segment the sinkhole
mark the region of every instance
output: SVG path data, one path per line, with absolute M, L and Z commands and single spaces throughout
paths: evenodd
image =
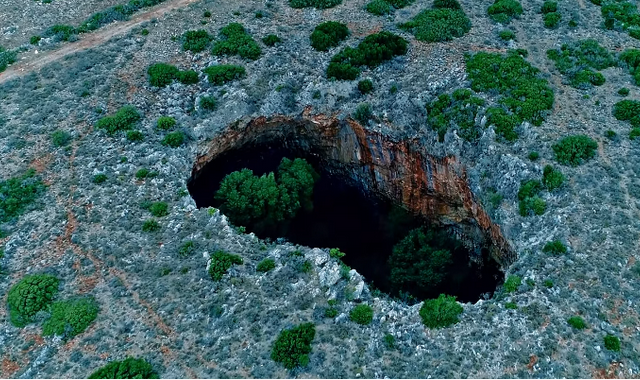
M 198 207 L 220 207 L 220 201 L 214 198 L 222 180 L 231 173 L 248 167 L 257 176 L 277 171 L 282 158 L 307 160 L 320 175 L 313 188 L 312 207 L 308 210 L 301 209 L 292 219 L 278 223 L 246 225 L 247 230 L 262 238 L 285 238 L 292 243 L 313 247 L 338 248 L 347 255 L 341 260 L 359 272 L 371 286 L 393 296 L 412 296 L 418 300 L 436 297 L 441 293 L 457 296 L 461 302 L 474 302 L 493 293 L 504 278 L 502 268 L 514 260 L 515 254 L 497 226 L 491 222 L 469 191 L 464 172 L 457 162 L 428 157 L 406 143 L 392 141 L 380 134 L 369 132 L 353 121 L 342 121 L 323 116 L 296 118 L 275 117 L 242 120 L 230 126 L 219 136 L 209 142 L 197 160 L 187 186 Z M 435 236 L 437 249 L 450 251 L 450 261 L 435 286 L 420 287 L 409 284 L 398 285 L 397 277 L 391 277 L 390 257 L 396 245 L 417 228 Z

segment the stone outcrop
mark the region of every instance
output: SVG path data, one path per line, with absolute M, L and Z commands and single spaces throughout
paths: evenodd
M 461 239 L 467 247 L 478 252 L 482 248 L 489 249 L 493 258 L 504 268 L 515 260 L 517 254 L 503 235 L 499 226 L 492 221 L 472 192 L 469 186 L 464 165 L 455 156 L 437 157 L 429 154 L 415 141 L 394 141 L 382 134 L 366 129 L 352 119 L 342 120 L 326 115 L 309 115 L 307 110 L 301 117 L 273 116 L 239 120 L 231 125 L 206 145 L 202 154 L 198 156 L 192 172 L 192 180 L 198 178 L 207 164 L 226 152 L 238 149 L 245 149 L 266 144 L 278 144 L 313 162 L 327 172 L 354 182 L 367 193 L 398 203 L 413 213 L 424 217 L 435 223 L 447 227 Z

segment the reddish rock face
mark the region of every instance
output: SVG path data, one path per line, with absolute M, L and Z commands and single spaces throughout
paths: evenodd
M 437 157 L 431 155 L 413 141 L 394 141 L 379 133 L 366 130 L 353 119 L 341 120 L 324 115 L 305 115 L 296 118 L 280 116 L 238 120 L 205 146 L 206 153 L 199 155 L 193 169 L 192 178 L 197 178 L 206 164 L 228 151 L 267 144 L 283 146 L 320 165 L 322 169 L 353 182 L 370 194 L 396 202 L 417 215 L 423 216 L 432 222 L 450 228 L 470 249 L 489 248 L 492 256 L 503 268 L 511 264 L 516 258 L 516 253 L 502 234 L 499 226 L 493 223 L 469 188 L 464 165 L 453 156 Z

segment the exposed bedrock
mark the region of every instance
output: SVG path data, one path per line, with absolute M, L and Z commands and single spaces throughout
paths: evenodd
M 193 168 L 191 182 L 206 173 L 205 167 L 228 152 L 266 145 L 278 146 L 307 159 L 324 172 L 341 177 L 352 182 L 369 195 L 390 200 L 435 224 L 449 228 L 455 234 L 475 253 L 489 248 L 491 256 L 504 268 L 516 260 L 516 253 L 501 231 L 500 227 L 492 221 L 470 189 L 464 164 L 455 156 L 438 157 L 430 154 L 416 141 L 395 141 L 380 133 L 368 130 L 352 119 L 341 120 L 325 115 L 310 115 L 308 110 L 299 117 L 276 116 L 241 119 L 230 125 L 220 134 L 204 145 Z

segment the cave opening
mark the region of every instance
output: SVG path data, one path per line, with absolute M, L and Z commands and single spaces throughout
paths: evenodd
M 214 198 L 224 177 L 232 172 L 247 168 L 258 176 L 276 171 L 283 157 L 291 159 L 302 158 L 308 161 L 320 175 L 313 189 L 313 207 L 311 211 L 300 210 L 292 220 L 267 227 L 261 226 L 245 226 L 248 232 L 253 232 L 259 237 L 273 239 L 284 238 L 292 243 L 312 247 L 338 248 L 347 255 L 341 260 L 362 275 L 369 285 L 392 296 L 410 300 L 434 298 L 443 293 L 456 296 L 461 302 L 473 302 L 491 295 L 504 278 L 503 272 L 486 247 L 472 252 L 460 244 L 450 245 L 452 262 L 444 279 L 428 292 L 412 292 L 409 286 L 408 293 L 400 294 L 390 281 L 389 259 L 395 246 L 413 229 L 424 226 L 453 236 L 452 229 L 438 226 L 420 216 L 413 215 L 389 200 L 371 196 L 362 186 L 358 186 L 341 172 L 323 165 L 321 150 L 308 145 L 304 146 L 289 144 L 285 141 L 269 142 L 260 141 L 222 152 L 200 169 L 198 173 L 188 180 L 187 187 L 198 208 L 220 206 L 220 202 Z

